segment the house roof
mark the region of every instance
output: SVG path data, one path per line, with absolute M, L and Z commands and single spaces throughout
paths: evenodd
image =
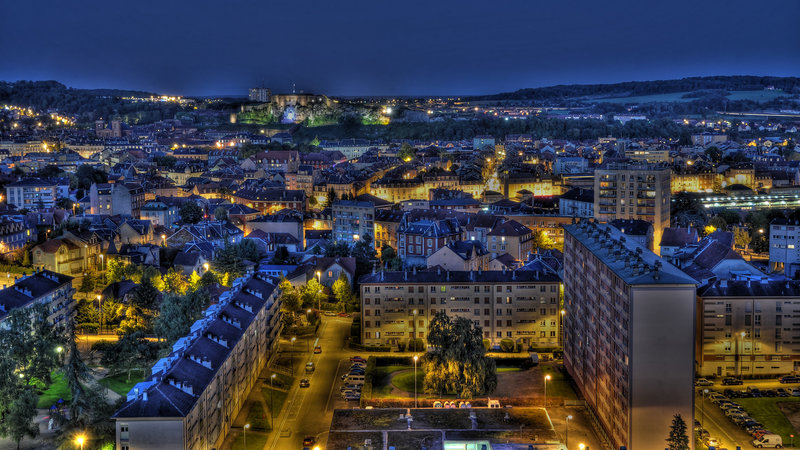
M 660 244 L 661 247 L 682 247 L 682 246 L 697 242 L 698 235 L 697 234 L 697 230 L 690 228 L 683 228 L 668 227 L 663 230 L 662 237 Z
M 518 222 L 514 220 L 507 220 L 495 226 L 488 234 L 491 236 L 524 236 L 532 233 L 532 230 Z

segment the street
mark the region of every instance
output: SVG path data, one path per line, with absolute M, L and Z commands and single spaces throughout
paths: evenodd
M 324 449 L 335 403 L 339 400 L 338 393 L 339 386 L 337 374 L 341 368 L 339 363 L 351 353 L 344 345 L 352 323 L 351 318 L 324 317 L 319 336 L 319 341 L 322 348 L 322 354 L 304 353 L 295 362 L 295 371 L 297 380 L 291 390 L 285 407 L 276 421 L 278 428 L 272 433 L 266 445 L 268 449 L 293 449 L 302 448 L 302 440 L 308 436 L 313 436 Z M 316 368 L 313 374 L 304 375 L 304 366 L 309 361 L 314 362 Z M 310 388 L 299 388 L 299 379 L 305 377 L 310 380 Z M 287 437 L 280 437 L 286 434 L 286 430 L 291 430 L 291 435 Z M 299 349 L 304 344 L 299 342 L 295 344 Z
M 751 444 L 753 438 L 740 428 L 731 422 L 724 414 L 721 409 L 702 396 L 702 390 L 699 390 L 695 398 L 695 419 L 701 422 L 702 427 L 709 431 L 711 437 L 718 439 L 722 448 L 733 450 L 738 446 L 744 450 L 755 449 Z M 694 427 L 687 424 L 692 431 Z

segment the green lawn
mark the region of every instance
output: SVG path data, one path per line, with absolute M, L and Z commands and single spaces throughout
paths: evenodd
M 143 374 L 143 370 L 134 370 L 131 374 L 130 382 L 127 381 L 127 373 L 123 373 L 106 377 L 99 380 L 99 383 L 118 394 L 124 396 L 132 389 L 134 385 L 144 380 Z
M 573 400 L 577 399 L 577 396 L 569 383 L 562 373 L 551 366 L 544 366 L 543 364 L 542 369 L 543 376 L 547 375 L 551 375 L 551 380 L 547 381 L 547 392 L 548 396 L 557 397 L 561 397 Z
M 413 369 L 413 366 L 399 365 L 391 365 L 387 366 L 376 366 L 374 371 L 372 392 L 374 397 L 388 396 L 392 389 L 392 384 L 390 380 L 392 373 L 404 370 Z M 418 367 L 418 372 L 423 372 L 419 369 Z M 411 379 L 413 385 L 413 376 Z M 413 392 L 413 388 L 409 391 Z
M 784 414 L 778 407 L 777 403 L 793 403 L 800 402 L 800 398 L 794 397 L 785 397 L 783 398 L 742 398 L 736 400 L 754 419 L 763 424 L 766 428 L 774 433 L 781 435 L 785 446 L 788 446 L 791 440 L 789 435 L 794 434 L 798 434 Z M 800 439 L 796 439 L 799 443 Z
M 522 369 L 518 367 L 497 367 L 497 373 L 499 374 L 503 373 L 516 372 L 522 371 Z
M 399 374 L 392 378 L 391 384 L 397 388 L 412 393 L 414 392 L 414 372 L 412 369 L 411 371 Z M 417 370 L 417 382 L 416 389 L 418 394 L 424 394 L 423 386 L 425 375 L 421 370 Z
M 268 429 L 272 430 L 272 417 L 278 417 L 283 406 L 287 399 L 288 393 L 280 390 L 272 390 L 268 387 L 262 389 L 262 395 L 266 404 L 267 408 L 265 412 L 268 416 Z M 274 412 L 270 414 L 269 407 L 272 407 Z
M 57 403 L 60 398 L 67 404 L 71 399 L 71 395 L 63 373 L 54 371 L 51 375 L 52 379 L 52 383 L 49 388 L 42 393 L 39 397 L 37 408 L 46 409 Z

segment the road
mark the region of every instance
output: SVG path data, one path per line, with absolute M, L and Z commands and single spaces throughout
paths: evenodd
M 696 395 L 695 412 L 695 419 L 701 422 L 704 428 L 709 431 L 711 437 L 716 438 L 720 441 L 722 448 L 727 448 L 733 450 L 738 446 L 743 450 L 748 450 L 756 448 L 751 445 L 752 438 L 743 430 L 731 422 L 717 406 L 702 397 L 701 391 Z
M 342 361 L 352 353 L 345 348 L 345 340 L 349 334 L 352 318 L 323 317 L 323 324 L 320 329 L 319 341 L 322 348 L 322 354 L 303 353 L 296 361 L 296 370 L 303 371 L 306 362 L 311 361 L 317 366 L 312 375 L 298 375 L 298 380 L 304 376 L 310 379 L 310 387 L 300 389 L 297 381 L 290 391 L 287 403 L 280 416 L 276 421 L 281 431 L 291 430 L 290 437 L 280 437 L 280 433 L 273 433 L 265 448 L 281 450 L 302 448 L 302 439 L 307 436 L 314 436 L 324 449 L 334 409 L 337 405 L 339 386 L 338 374 L 342 369 Z M 298 348 L 304 344 L 296 343 Z

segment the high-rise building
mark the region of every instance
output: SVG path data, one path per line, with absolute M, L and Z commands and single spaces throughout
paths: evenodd
M 338 241 L 355 242 L 365 234 L 369 235 L 374 240 L 374 230 L 375 208 L 374 203 L 367 201 L 341 200 L 334 202 L 331 208 L 333 221 L 332 229 L 333 235 L 333 239 Z
M 16 280 L 13 286 L 0 290 L 0 329 L 4 326 L 3 321 L 13 309 L 29 308 L 37 304 L 45 305 L 49 313 L 48 322 L 52 325 L 60 327 L 65 326 L 67 322 L 72 320 L 75 310 L 75 303 L 73 297 L 75 290 L 72 286 L 72 277 L 46 270 L 42 270 L 29 276 L 24 276 Z
M 249 100 L 251 101 L 265 103 L 270 101 L 271 97 L 271 91 L 269 88 L 265 88 L 261 87 L 262 88 L 250 88 L 249 93 Z
M 695 280 L 609 225 L 583 219 L 580 223 L 566 226 L 564 249 L 564 364 L 606 433 L 614 448 L 647 449 L 663 441 L 675 414 L 680 414 L 687 424 L 693 423 L 695 316 Z
M 670 207 L 671 193 L 670 189 L 671 171 L 668 167 L 648 164 L 608 163 L 594 171 L 594 215 L 598 220 L 606 222 L 616 219 L 640 219 L 652 223 L 654 231 L 653 241 L 657 246 L 661 239 L 663 229 L 670 226 Z
M 769 260 L 771 269 L 775 270 L 782 269 L 787 276 L 794 277 L 800 264 L 800 222 L 783 219 L 775 219 L 770 223 L 769 234 Z
M 277 347 L 280 324 L 280 301 L 277 286 L 278 280 L 264 275 L 235 279 L 231 290 L 220 295 L 219 301 L 208 308 L 201 319 L 193 324 L 189 335 L 176 341 L 169 355 L 155 363 L 148 379 L 137 384 L 127 395 L 126 402 L 111 416 L 116 422 L 116 447 L 129 450 L 148 449 L 203 449 L 220 448 L 245 402 L 251 388 L 262 389 L 258 376 Z

